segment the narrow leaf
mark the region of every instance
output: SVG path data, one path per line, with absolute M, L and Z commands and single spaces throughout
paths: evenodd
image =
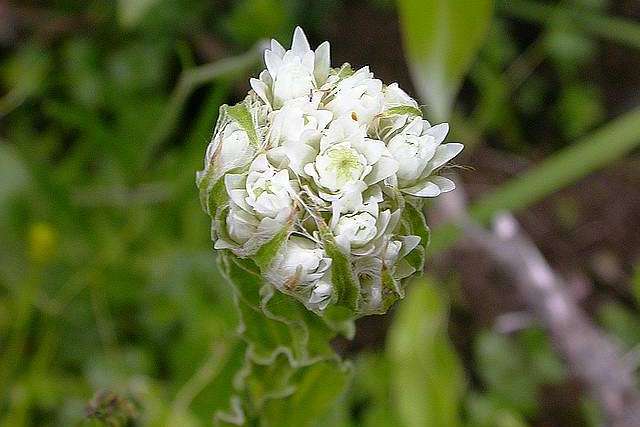
M 484 39 L 491 21 L 493 9 L 493 0 L 398 0 L 398 7 L 403 33 L 405 50 L 413 80 L 421 97 L 433 111 L 433 116 L 438 120 L 444 120 L 448 117 L 460 86 L 465 75 Z
M 317 222 L 326 253 L 332 260 L 331 270 L 332 278 L 332 283 L 337 296 L 336 305 L 344 307 L 354 313 L 357 309 L 357 305 L 359 293 L 359 283 L 353 272 L 349 257 L 343 253 L 337 245 L 331 232 L 326 224 L 320 218 Z
M 506 183 L 484 197 L 470 207 L 471 216 L 480 223 L 487 223 L 500 211 L 518 211 L 534 204 L 553 193 L 580 180 L 589 174 L 610 164 L 630 152 L 640 144 L 640 109 L 635 109 L 610 122 L 594 132 L 548 158 L 537 166 Z M 454 243 L 460 236 L 460 229 L 453 222 L 441 226 L 434 231 L 431 247 L 432 252 L 445 249 Z
M 430 241 L 430 231 L 426 223 L 425 217 L 421 210 L 417 208 L 411 203 L 406 203 L 402 215 L 402 221 L 407 235 L 415 235 L 419 236 L 421 240 L 419 245 L 410 253 L 406 257 L 407 262 L 419 272 L 423 270 L 424 266 L 426 251 Z
M 413 284 L 407 297 L 401 305 L 389 333 L 387 352 L 392 363 L 392 390 L 395 407 L 403 424 L 408 427 L 431 426 L 442 426 L 455 427 L 461 424 L 459 411 L 464 387 L 464 379 L 460 363 L 447 337 L 447 306 L 432 282 L 424 279 Z

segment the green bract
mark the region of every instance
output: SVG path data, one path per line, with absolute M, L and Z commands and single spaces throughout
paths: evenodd
M 297 27 L 291 49 L 287 51 L 275 40 L 265 52 L 266 68 L 257 79 L 251 79 L 252 90 L 243 102 L 232 107 L 222 106 L 212 141 L 207 150 L 204 170 L 198 173 L 197 181 L 204 209 L 213 218 L 212 233 L 216 249 L 229 251 L 235 257 L 252 260 L 267 284 L 301 302 L 308 309 L 323 316 L 334 307 L 343 307 L 351 318 L 384 311 L 403 294 L 405 280 L 422 270 L 428 232 L 421 210 L 421 198 L 435 196 L 454 188 L 453 181 L 437 175 L 438 170 L 462 150 L 462 144 L 443 144 L 449 128 L 447 124 L 432 126 L 424 119 L 417 103 L 395 84 L 385 85 L 366 67 L 353 71 L 347 63 L 339 68 L 330 68 L 328 42 L 312 51 L 302 30 Z

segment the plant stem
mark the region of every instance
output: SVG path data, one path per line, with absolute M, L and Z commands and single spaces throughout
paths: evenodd
M 164 143 L 174 129 L 186 102 L 195 89 L 218 78 L 225 76 L 240 75 L 255 65 L 259 60 L 263 52 L 265 43 L 261 41 L 248 51 L 238 56 L 222 59 L 216 62 L 200 66 L 183 71 L 166 107 L 155 129 L 151 132 L 148 159 L 158 147 Z
M 204 388 L 214 380 L 227 359 L 231 349 L 235 344 L 235 339 L 230 339 L 227 341 L 222 341 L 214 346 L 209 356 L 198 370 L 183 386 L 177 393 L 174 401 L 171 407 L 171 414 L 169 419 L 174 420 L 179 420 L 181 415 L 185 413 L 193 401 Z

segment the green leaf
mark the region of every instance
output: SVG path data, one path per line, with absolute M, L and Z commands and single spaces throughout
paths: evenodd
M 419 109 L 412 106 L 406 105 L 401 106 L 393 107 L 385 111 L 385 114 L 392 115 L 405 115 L 422 116 L 422 111 Z
M 604 166 L 614 161 L 640 144 L 640 109 L 636 109 L 609 123 L 579 140 L 569 147 L 547 158 L 539 165 L 513 179 L 500 187 L 492 193 L 482 198 L 470 208 L 472 216 L 477 220 L 483 223 L 489 221 L 496 212 L 517 210 L 529 206 L 556 191 L 578 180 L 591 172 Z
M 280 355 L 269 365 L 261 365 L 248 361 L 236 381 L 240 386 L 240 395 L 232 399 L 231 407 L 229 411 L 216 414 L 217 425 L 254 425 L 279 427 L 284 426 L 316 426 L 319 419 L 326 417 L 342 396 L 351 376 L 351 366 L 336 360 L 323 361 L 304 367 L 296 367 L 291 365 L 286 357 Z
M 349 257 L 342 252 L 336 243 L 334 237 L 326 224 L 320 218 L 316 221 L 319 228 L 320 236 L 323 242 L 326 254 L 332 259 L 331 270 L 332 282 L 337 296 L 335 305 L 343 307 L 351 311 L 352 316 L 357 310 L 357 306 L 359 294 L 359 283 L 353 272 Z
M 224 182 L 224 179 L 220 178 L 215 183 L 211 182 L 212 175 L 207 172 L 198 183 L 200 200 L 203 210 L 212 217 L 215 217 L 218 208 L 227 204 L 228 202 L 228 196 Z
M 510 410 L 522 413 L 530 416 L 535 414 L 537 410 L 537 383 L 533 375 L 527 375 L 528 370 L 526 356 L 521 349 L 504 336 L 493 332 L 483 332 L 478 336 L 475 347 L 476 363 L 481 377 L 489 391 L 499 400 L 500 405 Z
M 387 348 L 387 353 L 392 364 L 392 390 L 395 407 L 401 420 L 407 427 L 432 426 L 459 426 L 461 422 L 459 412 L 464 386 L 463 372 L 456 354 L 447 337 L 447 307 L 442 296 L 430 280 L 421 280 L 414 283 L 407 297 L 401 305 L 389 333 Z
M 256 263 L 261 270 L 268 268 L 272 261 L 291 233 L 292 221 L 287 221 L 281 230 L 269 241 L 261 246 L 253 258 Z
M 386 300 L 383 306 L 384 312 L 399 298 L 404 298 L 404 291 L 399 281 L 395 279 L 391 273 L 388 268 L 383 268 L 381 274 L 381 279 L 383 290 L 383 301 Z
M 267 403 L 261 416 L 261 425 L 277 427 L 284 426 L 320 426 L 317 421 L 328 414 L 342 396 L 350 378 L 350 369 L 348 365 L 341 365 L 334 361 L 326 361 L 309 366 L 297 372 L 294 378 L 294 390 L 291 395 L 283 399 L 273 399 Z
M 575 84 L 564 88 L 558 100 L 557 111 L 557 118 L 558 124 L 568 139 L 574 139 L 584 134 L 603 121 L 605 117 L 605 111 L 599 90 L 594 86 L 582 84 Z
M 292 17 L 293 13 L 291 3 L 286 0 L 237 0 L 232 3 L 233 8 L 228 17 L 222 22 L 223 28 L 227 29 L 231 38 L 243 45 L 247 46 L 261 39 L 274 38 L 278 40 L 283 41 L 291 37 L 291 28 L 293 25 Z
M 228 115 L 232 120 L 236 121 L 241 128 L 246 132 L 249 137 L 250 142 L 257 148 L 259 146 L 259 142 L 257 134 L 256 127 L 250 112 L 247 106 L 243 102 L 238 104 L 227 108 L 226 111 Z
M 356 425 L 364 427 L 371 427 L 402 426 L 393 411 L 390 399 L 390 391 L 391 387 L 389 373 L 392 367 L 382 351 L 375 353 L 360 353 L 357 357 L 355 365 L 354 380 L 349 394 L 351 406 L 362 410 L 362 423 Z
M 0 71 L 0 75 L 4 84 L 9 87 L 16 90 L 25 96 L 32 96 L 39 95 L 43 88 L 46 86 L 48 73 L 51 67 L 51 57 L 48 51 L 41 48 L 35 45 L 28 45 L 22 49 L 18 50 L 15 55 L 9 57 L 8 61 L 3 61 Z
M 424 268 L 425 256 L 430 240 L 430 231 L 422 211 L 409 202 L 406 202 L 402 214 L 402 224 L 404 225 L 406 234 L 419 236 L 421 239 L 420 244 L 413 251 L 408 254 L 405 258 L 409 264 L 419 272 L 422 272 Z
M 527 425 L 518 412 L 510 410 L 500 405 L 493 397 L 490 393 L 482 395 L 473 392 L 469 397 L 466 404 L 466 410 L 468 418 L 468 427 L 526 427 Z
M 320 317 L 310 312 L 300 303 L 291 297 L 275 290 L 272 285 L 265 283 L 257 266 L 250 260 L 240 259 L 230 254 L 221 254 L 220 259 L 222 270 L 230 283 L 235 287 L 237 305 L 241 315 L 241 335 L 249 346 L 248 353 L 250 358 L 258 363 L 269 364 L 279 354 L 286 354 L 293 365 L 307 365 L 318 360 L 335 357 L 334 353 L 329 345 L 329 341 L 335 334 Z
M 432 110 L 436 120 L 444 120 L 449 116 L 453 103 L 463 79 L 478 51 L 483 41 L 491 22 L 493 7 L 493 0 L 398 0 L 398 7 L 403 34 L 405 50 L 413 80 L 420 96 Z
M 350 340 L 354 338 L 355 334 L 355 321 L 353 311 L 343 306 L 333 305 L 329 305 L 324 311 L 322 317 L 325 322 L 333 330 Z

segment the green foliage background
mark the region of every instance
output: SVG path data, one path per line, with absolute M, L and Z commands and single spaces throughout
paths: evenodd
M 616 118 L 608 111 L 601 86 L 586 70 L 602 53 L 601 40 L 629 48 L 640 48 L 640 25 L 624 18 L 611 17 L 603 0 L 542 1 L 430 1 L 246 0 L 137 0 L 103 1 L 57 0 L 2 4 L 0 80 L 0 426 L 45 425 L 112 425 L 191 426 L 210 425 L 216 410 L 227 409 L 246 343 L 237 337 L 238 320 L 230 288 L 221 277 L 212 254 L 207 216 L 202 213 L 194 181 L 221 104 L 236 102 L 248 88 L 247 77 L 258 69 L 259 59 L 253 47 L 262 38 L 273 37 L 287 43 L 296 24 L 303 26 L 315 42 L 329 38 L 339 55 L 360 49 L 362 41 L 350 38 L 346 16 L 361 10 L 400 29 L 416 91 L 434 120 L 447 117 L 470 154 L 490 142 L 502 152 L 541 160 L 526 173 L 477 199 L 470 212 L 484 223 L 498 210 L 521 210 L 629 153 L 640 143 L 640 112 L 618 106 Z M 545 420 L 540 395 L 544 387 L 567 383 L 569 375 L 543 331 L 532 325 L 510 336 L 479 322 L 455 322 L 466 338 L 454 347 L 448 334 L 450 309 L 461 311 L 456 275 L 430 275 L 414 284 L 395 312 L 385 343 L 365 342 L 364 349 L 346 351 L 345 357 L 353 362 L 353 376 L 345 394 L 339 386 L 324 389 L 315 378 L 331 378 L 334 369 L 322 363 L 304 373 L 305 397 L 300 401 L 276 402 L 265 408 L 265 425 L 398 426 L 536 426 Z M 637 273 L 630 298 L 612 297 L 594 309 L 598 321 L 630 349 L 639 342 L 640 318 L 637 312 L 640 278 Z M 598 408 L 579 391 L 578 403 L 561 408 L 576 425 L 599 425 Z M 435 229 L 432 253 L 443 249 L 457 238 L 454 227 Z M 536 24 L 535 39 L 524 48 L 514 35 Z M 550 134 L 535 123 L 550 122 L 552 138 L 538 143 Z M 372 28 L 372 44 L 386 36 Z M 561 217 L 572 224 L 571 203 Z M 275 379 L 275 373 L 255 371 L 251 374 Z M 248 389 L 258 397 L 270 391 Z M 424 88 L 421 77 L 436 86 Z M 407 68 L 395 70 L 406 79 Z M 400 50 L 380 54 L 402 56 Z

